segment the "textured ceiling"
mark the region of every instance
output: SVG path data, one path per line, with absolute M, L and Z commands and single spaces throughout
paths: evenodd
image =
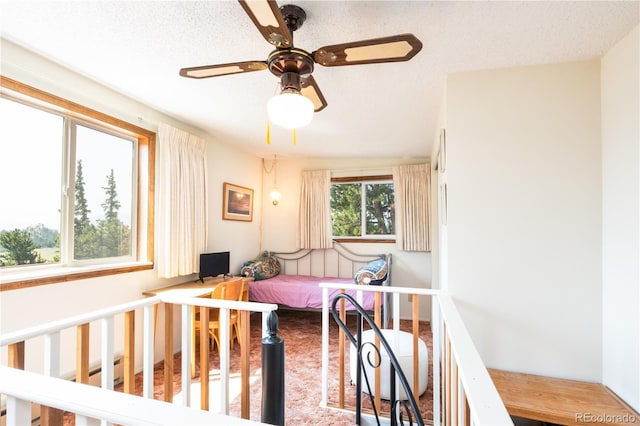
M 409 62 L 327 68 L 317 65 L 313 75 L 329 104 L 308 127 L 298 130 L 298 145 L 292 146 L 290 132 L 272 126 L 272 145 L 265 145 L 266 101 L 275 93 L 277 79 L 267 71 L 199 80 L 188 79 L 178 76 L 179 68 L 249 60 L 265 60 L 271 49 L 236 1 L 0 1 L 2 36 L 148 105 L 206 131 L 219 140 L 239 146 L 259 156 L 424 157 L 430 154 L 439 106 L 447 73 L 484 69 L 592 59 L 600 56 L 639 23 L 639 1 L 462 2 L 396 1 L 294 1 L 307 12 L 307 20 L 294 35 L 294 45 L 310 52 L 326 45 L 411 32 L 423 42 L 423 50 Z

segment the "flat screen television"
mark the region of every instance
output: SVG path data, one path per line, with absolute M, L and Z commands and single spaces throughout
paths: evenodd
M 225 252 L 205 253 L 200 254 L 200 264 L 199 279 L 204 282 L 204 278 L 210 276 L 215 277 L 221 275 L 228 275 L 230 271 L 230 251 Z

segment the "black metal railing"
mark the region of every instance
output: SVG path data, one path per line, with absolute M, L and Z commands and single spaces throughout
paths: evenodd
M 370 344 L 377 355 L 373 357 L 369 356 L 371 352 L 367 353 L 366 361 L 373 369 L 381 367 L 382 356 L 379 348 L 372 342 L 362 342 L 362 335 L 363 319 L 367 322 L 379 340 L 381 346 L 385 349 L 389 359 L 390 367 L 389 383 L 390 395 L 390 421 L 392 426 L 402 425 L 406 424 L 424 426 L 424 422 L 421 416 L 413 393 L 394 353 L 381 331 L 374 321 L 358 302 L 352 296 L 342 292 L 333 299 L 331 309 L 333 317 L 357 351 L 356 398 L 356 424 L 360 426 L 362 415 L 362 376 L 364 380 L 377 424 L 380 425 L 379 409 L 376 407 L 367 371 L 363 367 L 365 360 L 363 356 L 363 348 Z M 340 317 L 337 308 L 339 299 L 344 299 L 351 304 L 356 311 L 357 323 L 355 337 L 347 326 Z M 407 396 L 407 400 L 396 400 L 396 374 Z
M 261 422 L 264 423 L 281 426 L 285 424 L 285 341 L 277 334 L 279 330 L 279 319 L 274 310 L 268 313 L 267 322 L 267 335 L 262 340 L 262 395 Z

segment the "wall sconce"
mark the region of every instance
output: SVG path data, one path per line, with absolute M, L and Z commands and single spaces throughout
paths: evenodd
M 281 195 L 279 191 L 274 187 L 272 191 L 270 192 L 270 196 L 272 200 L 272 204 L 275 206 L 277 206 Z
M 269 174 L 273 171 L 273 187 L 270 193 L 270 197 L 273 205 L 277 206 L 281 197 L 281 195 L 277 187 L 277 158 L 274 154 L 274 159 L 272 162 L 272 166 L 270 170 L 267 170 L 263 159 L 263 168 L 266 173 Z

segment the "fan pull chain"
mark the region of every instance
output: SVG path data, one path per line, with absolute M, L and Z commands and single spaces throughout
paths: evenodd
M 270 129 L 270 123 L 268 120 L 267 124 L 266 135 L 266 144 L 269 145 L 271 144 Z
M 292 141 L 294 146 L 297 145 L 297 132 L 295 128 L 293 130 L 292 137 Z

